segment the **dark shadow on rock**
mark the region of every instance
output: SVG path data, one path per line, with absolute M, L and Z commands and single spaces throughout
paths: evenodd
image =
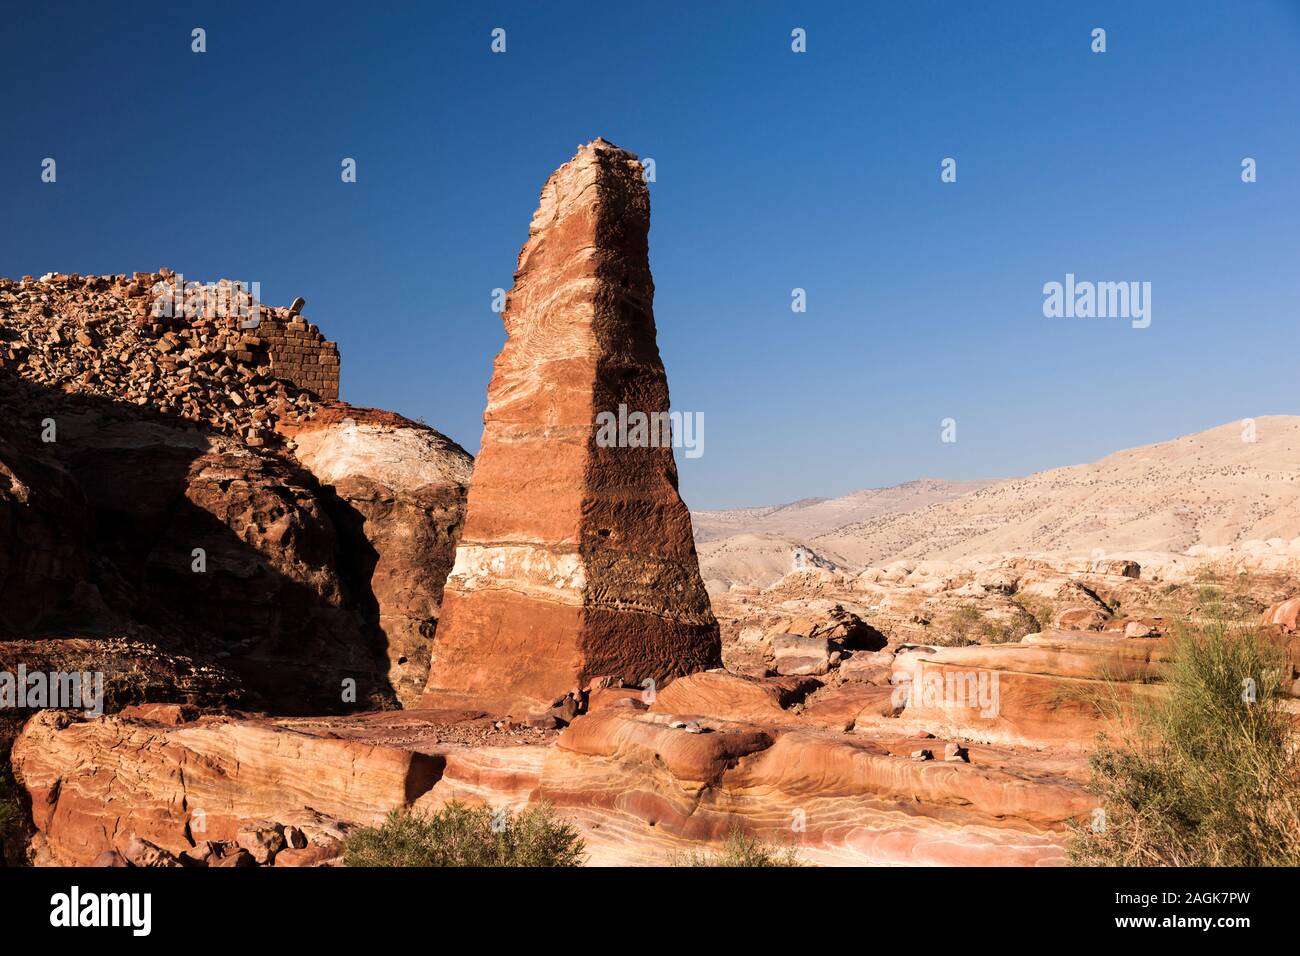
M 246 686 L 245 706 L 280 714 L 327 713 L 391 706 L 394 699 L 367 570 L 375 565 L 352 527 L 337 528 L 347 509 L 289 456 L 248 446 L 198 423 L 142 406 L 35 385 L 0 367 L 0 636 L 0 640 L 127 637 L 234 672 Z M 40 440 L 46 422 L 54 421 L 56 441 Z

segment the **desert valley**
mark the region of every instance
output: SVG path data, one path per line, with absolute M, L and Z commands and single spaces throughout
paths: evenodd
M 552 175 L 542 190 L 504 314 L 508 339 L 495 364 L 478 459 L 425 423 L 338 401 L 342 349 L 305 316 L 306 302 L 232 313 L 220 303 L 252 304 L 229 282 L 222 297 L 186 301 L 172 271 L 0 279 L 0 524 L 0 672 L 102 676 L 102 709 L 34 705 L 6 711 L 2 742 L 14 799 L 2 846 L 8 863 L 124 867 L 310 866 L 342 863 L 350 832 L 380 826 L 392 811 L 433 812 L 454 803 L 519 811 L 545 802 L 577 830 L 589 864 L 667 865 L 682 854 L 714 851 L 737 829 L 818 865 L 1065 865 L 1078 830 L 1095 825 L 1100 804 L 1089 761 L 1099 736 L 1165 693 L 1175 634 L 1212 616 L 1265 632 L 1286 649 L 1278 706 L 1300 712 L 1300 417 L 1264 416 L 1028 476 L 966 481 L 929 480 L 778 506 L 688 513 L 669 447 L 604 447 L 594 439 L 594 415 L 620 405 L 666 412 L 669 386 L 656 341 L 647 242 L 649 198 L 636 156 L 597 138 Z

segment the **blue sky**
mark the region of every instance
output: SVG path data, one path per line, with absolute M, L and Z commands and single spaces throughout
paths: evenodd
M 309 317 L 341 345 L 343 398 L 420 417 L 476 451 L 492 360 L 504 337 L 490 291 L 508 285 L 543 180 L 596 134 L 656 161 L 651 240 L 659 337 L 675 409 L 704 413 L 704 456 L 680 461 L 683 495 L 693 508 L 770 503 L 927 477 L 998 477 L 1069 464 L 1240 418 L 1297 412 L 1297 331 L 1300 326 L 1300 1 L 725 4 L 417 4 L 9 4 L 0 45 L 0 274 L 112 273 L 171 266 L 191 278 L 260 280 L 264 301 L 282 305 L 303 294 Z M 1045 319 L 1042 286 L 1070 272 L 1082 279 L 1152 283 L 1152 326 L 1138 331 L 1121 319 Z M 489 52 L 492 28 L 507 30 L 507 53 Z M 44 157 L 57 159 L 58 183 L 39 181 Z M 1107 53 L 1090 52 L 1092 28 L 1107 29 Z M 357 183 L 340 182 L 342 158 L 357 159 Z M 1241 183 L 1242 158 L 1257 159 L 1258 182 Z M 790 51 L 792 28 L 807 30 L 808 53 Z M 192 28 L 207 30 L 207 53 L 190 52 Z M 792 288 L 807 289 L 807 313 L 790 311 Z M 957 183 L 939 181 L 944 157 L 957 159 Z M 941 420 L 957 420 L 957 442 L 941 442 Z

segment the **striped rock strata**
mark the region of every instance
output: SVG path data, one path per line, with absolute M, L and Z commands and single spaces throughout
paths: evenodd
M 637 157 L 597 138 L 551 176 L 544 188 L 503 314 L 508 340 L 495 361 L 480 455 L 476 460 L 463 535 L 449 576 L 423 706 L 469 706 L 516 714 L 541 709 L 594 676 L 617 676 L 631 682 L 667 680 L 721 663 L 718 628 L 700 577 L 688 513 L 680 498 L 672 449 L 661 442 L 605 447 L 596 427 L 601 413 L 667 413 L 670 398 L 656 342 L 648 254 L 649 198 Z

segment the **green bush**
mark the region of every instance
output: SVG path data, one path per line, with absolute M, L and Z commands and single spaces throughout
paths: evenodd
M 1167 693 L 1123 719 L 1116 740 L 1103 737 L 1091 761 L 1093 791 L 1098 795 L 1103 815 L 1075 827 L 1070 846 L 1071 861 L 1081 865 L 1210 866 L 1300 865 L 1300 763 L 1293 749 L 1295 730 L 1281 703 L 1283 681 L 1290 673 L 1284 645 L 1252 628 L 1237 628 L 1220 617 L 1180 630 L 1174 638 Z
M 980 644 L 996 644 L 1017 641 L 1037 629 L 1033 615 L 1016 601 L 1021 617 L 1008 621 L 986 616 L 977 606 L 971 605 L 962 606 L 948 613 L 937 627 L 934 633 L 927 635 L 927 643 L 937 646 L 959 647 Z
M 765 843 L 747 834 L 738 826 L 732 826 L 721 848 L 716 851 L 690 851 L 672 858 L 671 865 L 686 867 L 799 867 L 804 865 L 793 846 L 783 847 Z
M 1012 598 L 1029 619 L 1029 623 L 1032 629 L 1024 633 L 1042 632 L 1052 629 L 1056 614 L 1054 607 L 1050 602 L 1021 595 Z
M 572 824 L 558 817 L 548 803 L 539 804 L 517 813 L 451 802 L 435 813 L 426 815 L 394 810 L 380 827 L 352 830 L 345 839 L 344 862 L 350 867 L 571 867 L 583 864 L 585 846 Z
M 957 647 L 974 645 L 979 642 L 980 629 L 983 622 L 983 616 L 976 606 L 963 606 L 949 613 L 940 624 L 935 634 L 927 636 L 927 643 L 937 646 L 950 646 Z

